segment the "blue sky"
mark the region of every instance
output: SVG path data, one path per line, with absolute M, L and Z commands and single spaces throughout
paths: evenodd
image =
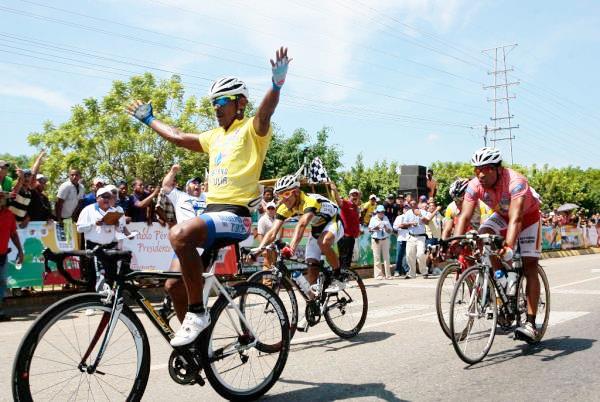
M 562 166 L 600 167 L 599 103 L 597 94 L 600 87 L 600 2 L 516 1 L 416 0 L 400 1 L 366 0 L 195 1 L 171 0 L 98 0 L 94 1 L 0 0 L 0 130 L 5 147 L 0 152 L 31 154 L 36 151 L 27 145 L 27 134 L 41 128 L 44 119 L 59 123 L 68 119 L 70 108 L 88 96 L 103 97 L 113 80 L 148 71 L 162 78 L 171 75 L 163 70 L 181 73 L 188 94 L 205 95 L 211 80 L 221 75 L 237 75 L 249 83 L 252 99 L 259 102 L 270 83 L 269 59 L 279 45 L 287 45 L 293 61 L 274 121 L 286 135 L 303 126 L 312 134 L 324 126 L 331 127 L 331 142 L 339 145 L 347 168 L 361 151 L 369 164 L 382 159 L 427 165 L 434 161 L 467 161 L 474 149 L 483 145 L 482 126 L 491 123 L 492 105 L 485 100 L 493 95 L 481 87 L 492 83 L 492 59 L 480 53 L 483 49 L 519 43 L 508 55 L 510 81 L 521 81 L 509 91 L 517 97 L 509 102 L 518 130 L 514 130 L 513 153 L 515 163 Z M 499 144 L 509 160 L 506 141 Z M 504 104 L 498 104 L 498 115 L 504 115 Z

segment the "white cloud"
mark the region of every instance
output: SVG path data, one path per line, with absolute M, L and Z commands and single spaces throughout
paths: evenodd
M 438 134 L 434 133 L 431 133 L 427 135 L 426 140 L 429 143 L 433 143 L 438 141 L 440 137 Z
M 64 111 L 68 111 L 74 103 L 66 98 L 63 94 L 43 87 L 18 82 L 16 83 L 6 83 L 0 84 L 0 95 L 26 98 L 38 101 L 52 108 Z

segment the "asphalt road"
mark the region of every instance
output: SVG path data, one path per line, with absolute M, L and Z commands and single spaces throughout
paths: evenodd
M 368 318 L 361 334 L 350 341 L 337 338 L 323 322 L 310 330 L 307 334 L 299 333 L 293 339 L 291 352 L 281 378 L 263 399 L 268 401 L 319 400 L 393 401 L 402 400 L 540 400 L 600 400 L 600 383 L 598 379 L 600 355 L 600 347 L 597 342 L 600 330 L 600 255 L 589 255 L 542 261 L 551 285 L 551 307 L 550 326 L 543 341 L 538 346 L 529 346 L 505 334 L 497 335 L 491 351 L 483 362 L 469 367 L 459 359 L 437 323 L 434 305 L 435 280 L 429 279 L 376 281 L 372 279 L 366 281 L 370 304 Z M 171 380 L 166 369 L 170 349 L 154 329 L 148 326 L 152 352 L 151 374 L 144 399 L 148 401 L 193 400 L 213 401 L 221 398 L 208 386 L 181 386 Z M 0 324 L 0 400 L 11 400 L 10 376 L 15 350 L 34 317 L 30 317 Z

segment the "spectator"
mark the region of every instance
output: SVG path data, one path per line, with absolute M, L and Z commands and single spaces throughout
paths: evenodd
M 17 169 L 19 177 L 11 194 L 15 196 L 10 202 L 9 210 L 15 215 L 16 221 L 20 228 L 25 228 L 30 220 L 28 213 L 29 205 L 31 202 L 31 192 L 30 187 L 32 176 L 32 171 L 29 169 Z
M 260 218 L 257 225 L 257 240 L 260 242 L 263 238 L 271 229 L 275 220 L 276 210 L 276 204 L 272 201 L 267 203 L 265 207 L 265 212 Z M 275 265 L 276 259 L 276 252 L 273 250 L 266 250 L 263 254 L 263 270 L 269 270 L 271 266 Z M 270 281 L 264 281 L 263 285 L 264 283 L 267 287 L 271 285 Z
M 113 214 L 109 214 L 109 212 L 119 213 L 117 209 L 110 206 L 113 195 L 109 188 L 103 187 L 97 191 L 96 203 L 86 206 L 81 212 L 77 221 L 77 232 L 85 234 L 85 249 L 93 249 L 97 246 L 107 249 L 117 247 L 116 234 L 118 227 L 118 218 Z M 104 274 L 101 262 L 96 260 L 92 269 L 88 269 L 86 273 L 89 286 L 89 290 L 95 289 L 97 291 L 103 290 L 103 283 Z
M 340 214 L 344 228 L 344 236 L 338 242 L 338 249 L 341 268 L 350 268 L 354 249 L 355 241 L 360 235 L 360 193 L 358 189 L 351 189 L 349 193 L 348 199 L 342 199 L 339 194 L 337 187 L 334 183 L 331 183 L 331 189 L 334 197 L 341 211 Z
M 422 210 L 427 210 L 427 201 L 428 199 L 426 195 L 421 195 L 419 198 L 418 208 Z
M 413 197 L 411 193 L 406 193 L 404 199 L 405 197 L 405 205 L 406 205 L 410 207 L 410 203 L 413 199 Z
M 273 188 L 271 187 L 265 187 L 263 193 L 262 199 L 260 204 L 258 207 L 258 211 L 260 215 L 262 215 L 266 212 L 266 205 L 271 202 L 274 202 L 274 197 Z
M 433 171 L 431 168 L 427 170 L 427 180 L 426 184 L 428 192 L 427 196 L 429 197 L 427 198 L 434 198 L 437 194 L 438 183 L 436 182 L 438 181 L 433 178 Z
M 405 212 L 405 220 L 401 227 L 409 230 L 409 236 L 407 241 L 406 252 L 407 263 L 411 271 L 404 277 L 407 279 L 415 278 L 417 273 L 417 263 L 418 265 L 418 274 L 427 274 L 425 248 L 426 231 L 425 226 L 429 221 L 429 213 L 418 208 L 416 200 L 410 201 L 410 209 Z
M 443 221 L 443 216 L 439 213 L 441 207 L 437 206 L 434 199 L 430 198 L 428 202 L 427 212 L 429 212 L 430 216 L 429 221 L 426 226 L 426 235 L 427 233 L 426 246 L 428 249 L 433 250 L 438 245 L 442 235 Z M 436 266 L 432 266 L 438 261 L 434 261 L 434 253 L 428 253 L 426 262 L 428 269 L 428 275 L 439 275 L 442 271 Z
M 383 258 L 383 263 L 385 271 L 385 279 L 392 279 L 390 268 L 390 253 L 389 255 L 390 243 L 389 236 L 392 231 L 392 227 L 388 219 L 385 215 L 385 209 L 382 205 L 378 205 L 375 210 L 376 214 L 371 219 L 368 226 L 369 231 L 371 234 L 371 243 L 374 261 L 374 277 L 379 280 L 384 279 L 384 273 L 382 269 L 381 259 Z
M 139 178 L 134 180 L 133 185 L 133 192 L 132 196 L 133 202 L 129 209 L 129 213 L 131 218 L 131 222 L 146 222 L 150 224 L 152 220 L 150 214 L 149 207 L 153 199 L 158 195 L 160 188 L 155 188 L 154 192 L 150 193 L 144 190 L 144 182 Z
M 394 277 L 398 277 L 401 275 L 407 275 L 409 271 L 406 259 L 406 246 L 408 238 L 409 233 L 408 229 L 402 227 L 402 224 L 406 223 L 404 211 L 408 210 L 408 206 L 403 206 L 399 210 L 399 215 L 395 219 L 393 223 L 393 228 L 397 233 L 397 247 L 396 264 L 395 268 Z
M 57 200 L 55 206 L 55 215 L 58 223 L 62 225 L 63 220 L 66 219 L 72 218 L 79 201 L 84 197 L 84 187 L 80 182 L 81 178 L 81 174 L 79 170 L 75 169 L 71 169 L 69 172 L 69 179 L 61 184 L 58 189 L 57 196 Z
M 0 190 L 2 191 L 9 192 L 12 190 L 13 186 L 13 182 L 12 178 L 8 175 L 10 165 L 7 161 L 1 160 L 0 161 Z
M 52 207 L 49 199 L 45 192 L 47 182 L 47 178 L 41 174 L 37 174 L 35 182 L 32 187 L 31 200 L 28 213 L 32 221 L 49 221 L 54 219 L 54 216 L 52 212 Z
M 397 215 L 399 215 L 403 214 L 405 205 L 406 205 L 404 197 L 402 194 L 399 194 L 396 198 Z
M 117 200 L 116 205 L 122 208 L 126 216 L 127 224 L 132 220 L 129 215 L 130 211 L 130 207 L 134 204 L 133 196 L 128 194 L 128 186 L 126 181 L 122 180 L 118 184 L 118 196 Z
M 390 223 L 394 222 L 396 217 L 398 214 L 398 210 L 397 206 L 395 202 L 395 198 L 393 194 L 388 194 L 386 200 L 383 204 L 383 205 L 385 209 L 385 214 L 388 219 Z
M 96 194 L 99 189 L 103 187 L 107 184 L 105 179 L 99 177 L 95 177 L 92 181 L 92 185 L 90 189 L 90 193 L 84 195 L 83 199 L 80 202 L 80 210 L 87 206 L 96 203 Z
M 9 211 L 7 207 L 8 199 L 8 192 L 0 191 L 0 322 L 6 321 L 10 321 L 10 316 L 6 315 L 3 310 L 3 301 L 7 285 L 7 277 L 9 245 L 9 240 L 11 240 L 17 249 L 18 253 L 16 264 L 22 264 L 24 256 L 23 251 L 17 231 L 15 215 Z
M 371 194 L 368 201 L 362 204 L 360 208 L 361 217 L 361 221 L 364 226 L 368 226 L 374 211 L 377 205 L 377 195 Z

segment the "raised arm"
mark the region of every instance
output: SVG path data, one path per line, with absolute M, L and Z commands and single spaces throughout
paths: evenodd
M 162 188 L 165 193 L 169 193 L 172 191 L 175 186 L 175 178 L 177 174 L 180 170 L 180 165 L 176 164 L 174 164 L 171 168 L 167 174 L 163 179 L 162 184 Z
M 276 51 L 276 61 L 270 60 L 273 74 L 272 79 L 272 87 L 268 90 L 259 107 L 253 122 L 254 128 L 258 136 L 265 136 L 269 131 L 271 117 L 274 113 L 279 101 L 281 89 L 285 81 L 289 63 L 292 59 L 288 58 L 287 53 L 287 48 L 282 47 Z
M 160 121 L 153 116 L 153 111 L 151 103 L 144 103 L 140 100 L 136 100 L 127 107 L 127 113 L 137 119 L 151 128 L 163 138 L 179 147 L 185 148 L 197 152 L 204 152 L 199 141 L 198 134 L 185 133 Z
M 338 189 L 335 183 L 333 182 L 330 183 L 330 188 L 338 206 L 342 206 L 343 199 L 340 197 Z
M 34 178 L 35 179 L 39 171 L 43 157 L 47 154 L 46 153 L 43 149 L 37 156 L 31 169 L 32 173 L 32 178 Z

